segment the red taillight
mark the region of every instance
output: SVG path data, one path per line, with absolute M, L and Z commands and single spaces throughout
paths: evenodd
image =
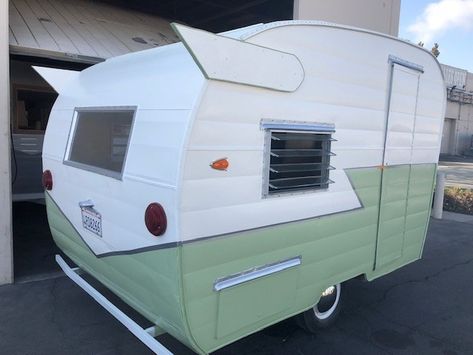
M 50 170 L 46 170 L 43 172 L 42 179 L 42 184 L 44 189 L 48 190 L 52 190 L 53 186 L 53 181 L 52 174 Z
M 165 233 L 167 225 L 167 220 L 165 212 L 162 206 L 158 203 L 151 203 L 147 208 L 145 212 L 145 223 L 147 228 L 150 233 L 156 236 L 159 236 Z

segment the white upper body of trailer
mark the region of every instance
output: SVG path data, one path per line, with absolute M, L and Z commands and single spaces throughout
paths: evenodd
M 46 133 L 43 151 L 43 166 L 53 172 L 54 187 L 50 194 L 92 251 L 98 256 L 172 246 L 183 242 L 336 213 L 362 207 L 346 173 L 346 169 L 387 165 L 438 163 L 445 102 L 445 89 L 439 64 L 429 52 L 413 44 L 375 32 L 314 21 L 285 21 L 257 25 L 217 35 L 179 25 L 174 26 L 183 42 L 109 59 L 79 73 L 39 68 L 40 72 L 60 94 L 52 110 Z M 335 182 L 322 191 L 265 198 L 263 192 L 265 149 L 265 131 L 260 124 L 269 120 L 334 125 L 332 150 L 336 155 L 332 157 L 330 179 Z M 122 177 L 117 179 L 66 165 L 64 161 L 72 132 L 76 108 L 137 107 Z M 168 220 L 168 228 L 164 236 L 156 237 L 148 232 L 143 221 L 144 208 L 153 201 L 163 204 Z M 101 238 L 83 229 L 78 202 L 91 198 L 102 215 L 103 234 Z M 210 169 L 210 162 L 226 157 L 231 167 L 225 171 Z

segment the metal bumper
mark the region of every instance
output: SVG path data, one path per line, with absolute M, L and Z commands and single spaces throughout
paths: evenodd
M 164 355 L 173 354 L 160 343 L 153 337 L 160 334 L 159 328 L 154 326 L 149 328 L 144 329 L 119 309 L 98 291 L 79 275 L 83 271 L 79 268 L 70 268 L 60 255 L 56 255 L 55 260 L 67 276 L 87 293 L 120 322 L 144 344 L 156 354 Z

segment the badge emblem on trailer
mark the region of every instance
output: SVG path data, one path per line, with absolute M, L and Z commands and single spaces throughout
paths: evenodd
M 83 228 L 91 232 L 100 237 L 102 237 L 102 221 L 101 214 L 93 208 L 94 204 L 91 200 L 86 200 L 88 201 L 83 201 L 78 204 L 81 209 L 82 221 Z

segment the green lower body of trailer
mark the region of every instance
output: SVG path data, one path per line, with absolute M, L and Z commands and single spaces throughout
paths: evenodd
M 387 167 L 350 169 L 346 171 L 362 205 L 359 209 L 311 219 L 271 226 L 183 244 L 174 247 L 130 254 L 96 257 L 85 244 L 50 196 L 46 195 L 49 222 L 55 242 L 79 267 L 92 275 L 154 324 L 199 353 L 208 353 L 245 336 L 314 306 L 325 288 L 359 276 L 372 280 L 420 258 L 422 254 L 430 213 L 437 164 L 418 164 Z M 215 290 L 215 282 L 223 277 L 297 257 L 301 263 L 266 276 L 246 281 L 236 286 Z

